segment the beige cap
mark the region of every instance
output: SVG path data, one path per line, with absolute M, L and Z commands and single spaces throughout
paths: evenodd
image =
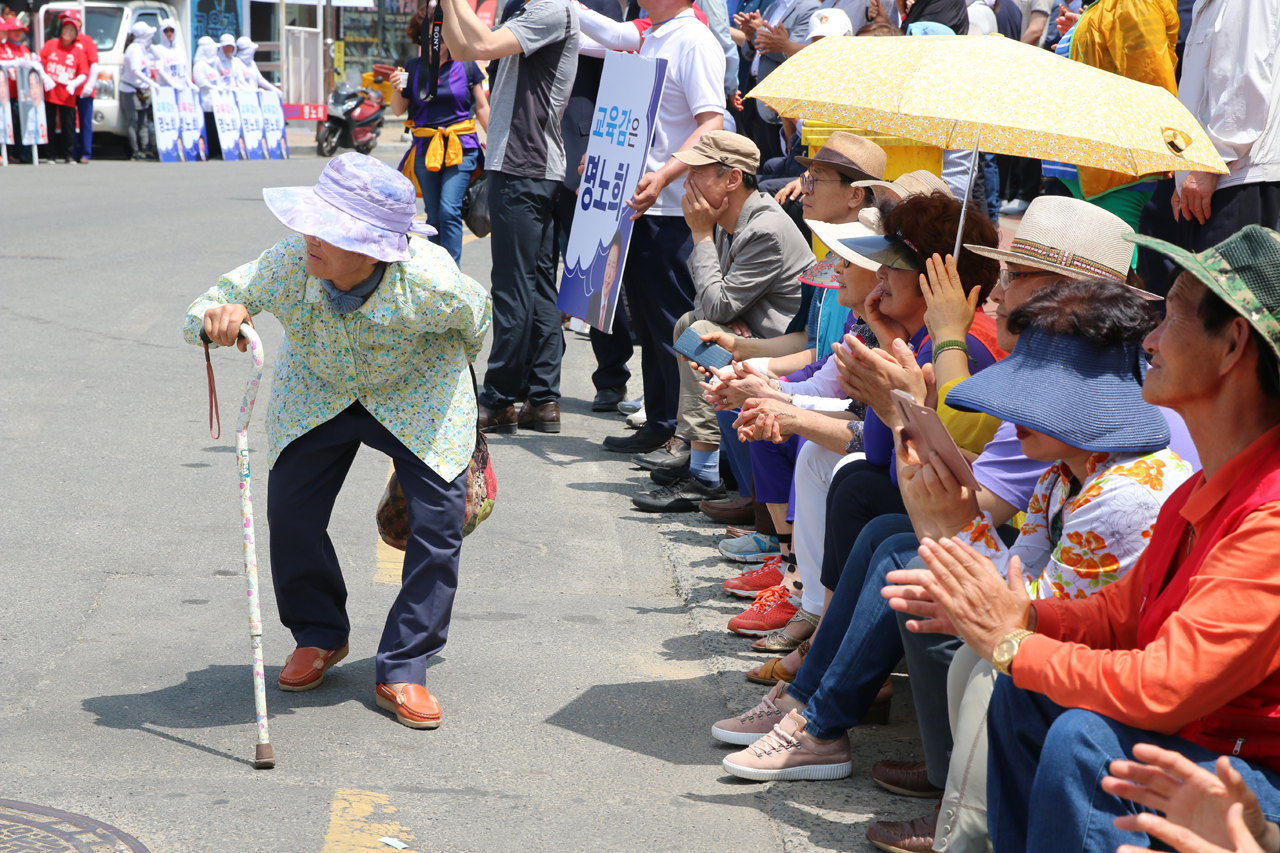
M 716 163 L 727 167 L 740 169 L 745 173 L 755 175 L 759 169 L 760 155 L 758 147 L 750 140 L 739 134 L 729 131 L 718 130 L 705 132 L 691 149 L 675 152 L 673 157 L 691 166 L 698 166 Z
M 826 143 L 811 157 L 796 157 L 795 160 L 806 168 L 815 163 L 832 169 L 857 181 L 872 178 L 882 178 L 887 164 L 887 154 L 882 148 L 867 138 L 849 132 L 838 131 L 831 133 Z M 853 186 L 862 186 L 859 182 Z
M 887 195 L 900 201 L 911 195 L 920 194 L 930 194 L 936 191 L 941 191 L 954 198 L 954 194 L 941 178 L 926 170 L 918 170 L 901 175 L 893 181 L 871 180 L 857 181 L 853 185 L 857 187 L 871 187 L 877 201 Z

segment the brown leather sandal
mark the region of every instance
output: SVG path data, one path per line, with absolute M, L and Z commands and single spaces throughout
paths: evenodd
M 773 686 L 780 681 L 791 683 L 797 674 L 788 670 L 782 665 L 783 657 L 777 657 L 767 661 L 755 670 L 749 671 L 743 675 L 749 682 Z M 810 640 L 805 640 L 795 649 L 800 655 L 802 662 L 810 647 Z

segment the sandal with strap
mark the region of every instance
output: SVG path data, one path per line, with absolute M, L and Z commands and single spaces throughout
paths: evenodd
M 791 672 L 782 665 L 783 657 L 776 657 L 767 661 L 755 670 L 753 675 L 751 670 L 743 675 L 747 680 L 758 684 L 773 685 L 780 681 L 790 683 L 794 680 L 796 673 Z M 800 656 L 802 661 L 810 648 L 810 640 L 806 639 L 796 649 Z
M 752 651 L 777 652 L 790 652 L 799 647 L 804 640 L 787 635 L 784 628 L 770 633 L 751 644 Z M 801 608 L 796 613 L 789 621 L 788 625 L 794 622 L 807 622 L 815 630 L 819 622 L 820 617 Z

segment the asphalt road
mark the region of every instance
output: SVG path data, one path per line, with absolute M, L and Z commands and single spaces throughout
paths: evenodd
M 310 851 L 329 853 L 392 849 L 376 839 L 390 835 L 417 851 L 782 850 L 784 836 L 764 805 L 762 787 L 724 777 L 707 724 L 726 714 L 726 695 L 677 587 L 660 528 L 671 520 L 632 512 L 627 498 L 641 481 L 622 458 L 599 450 L 602 437 L 622 430 L 620 417 L 589 413 L 591 356 L 585 337 L 567 335 L 563 434 L 501 437 L 492 442 L 500 487 L 497 511 L 464 545 L 461 580 L 449 645 L 428 670 L 427 684 L 445 708 L 445 724 L 434 733 L 405 729 L 373 704 L 373 653 L 395 588 L 381 569 L 373 512 L 388 470 L 387 458 L 366 448 L 357 457 L 330 527 L 350 587 L 351 654 L 314 693 L 267 692 L 277 769 L 254 772 L 249 648 L 240 557 L 233 415 L 249 364 L 228 350 L 213 354 L 222 401 L 223 439 L 208 437 L 203 358 L 178 334 L 186 306 L 218 277 L 287 235 L 261 202 L 262 186 L 313 184 L 324 161 L 299 159 L 287 162 L 14 167 L 0 171 L 0 535 L 0 755 L 0 797 L 51 806 L 113 823 L 156 851 Z M 270 595 L 267 525 L 258 519 L 269 686 L 292 646 Z M 258 507 L 266 494 L 264 394 L 250 434 Z M 462 269 L 487 284 L 488 243 L 467 244 Z M 279 326 L 260 321 L 269 356 L 278 347 Z

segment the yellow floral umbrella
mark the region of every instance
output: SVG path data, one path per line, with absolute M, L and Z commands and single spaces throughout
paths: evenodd
M 983 151 L 1059 161 L 1134 175 L 1186 170 L 1226 173 L 1227 168 L 1198 122 L 1175 97 L 1162 88 L 1133 81 L 1004 37 L 937 36 L 898 38 L 851 37 L 822 39 L 792 57 L 749 93 L 784 116 L 818 120 L 900 136 L 950 150 L 967 150 L 979 146 Z

